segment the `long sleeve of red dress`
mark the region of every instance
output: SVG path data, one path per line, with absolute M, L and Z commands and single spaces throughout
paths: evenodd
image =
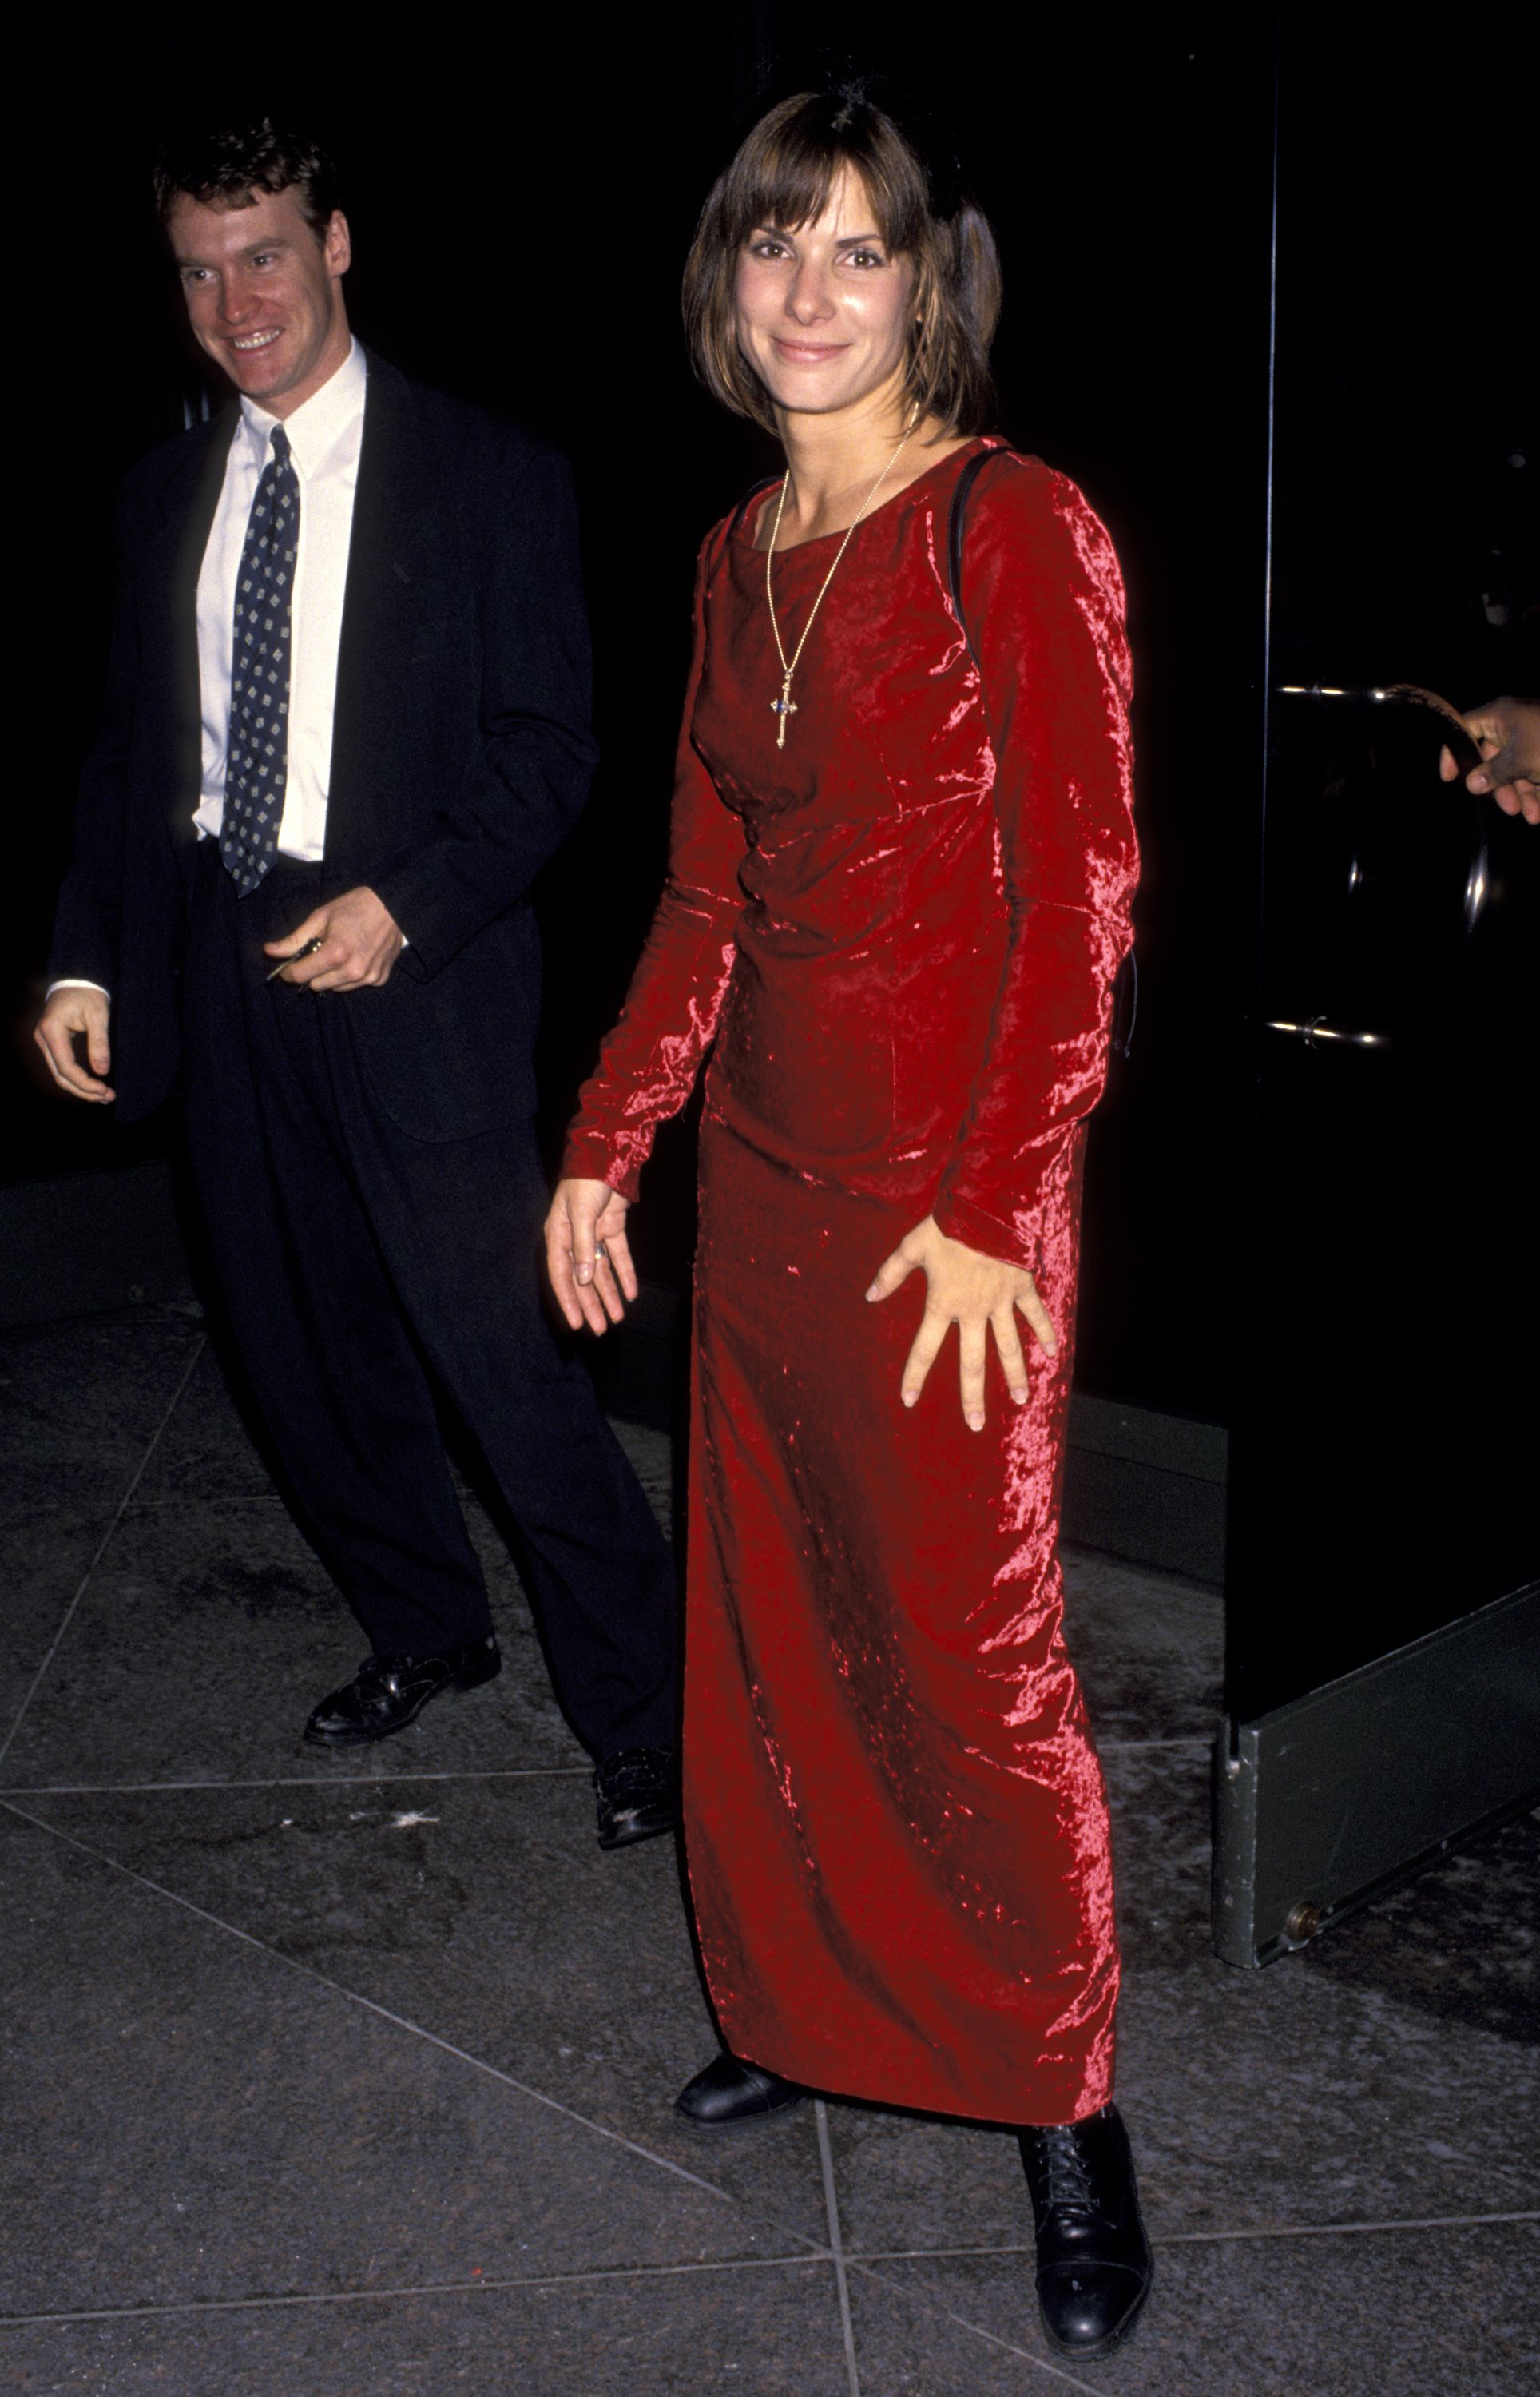
M 998 862 L 1010 923 L 1008 952 L 961 1135 L 945 1173 L 935 1212 L 941 1230 L 980 1251 L 1035 1267 L 1041 1257 L 1045 1194 L 1062 1190 L 1076 1131 L 1105 1086 L 1112 981 L 1131 938 L 1129 908 L 1136 876 L 1129 709 L 1131 676 L 1122 576 L 1108 534 L 1072 484 L 1035 462 L 1001 461 L 981 474 L 965 531 L 962 590 L 963 616 L 982 670 L 983 697 L 997 769 L 994 795 Z

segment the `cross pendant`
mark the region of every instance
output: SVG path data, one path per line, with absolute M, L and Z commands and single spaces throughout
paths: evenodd
M 769 703 L 779 718 L 777 740 L 777 748 L 784 748 L 790 714 L 797 712 L 798 703 L 790 700 L 790 693 L 791 677 L 789 673 L 784 678 L 781 696 Z

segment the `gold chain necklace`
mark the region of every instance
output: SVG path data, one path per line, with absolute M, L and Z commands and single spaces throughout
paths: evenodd
M 777 746 L 784 749 L 790 716 L 797 711 L 797 704 L 790 696 L 792 679 L 813 623 L 856 528 L 869 510 L 915 427 L 912 415 L 898 443 L 852 521 L 819 589 L 790 659 L 787 658 L 776 614 L 772 584 L 772 567 L 790 477 L 789 470 L 783 479 L 766 556 L 765 583 L 768 610 L 782 671 L 781 695 L 769 703 L 778 718 Z

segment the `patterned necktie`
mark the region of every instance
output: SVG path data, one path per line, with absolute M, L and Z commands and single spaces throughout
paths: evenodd
M 285 798 L 290 682 L 291 609 L 299 516 L 299 488 L 287 435 L 280 424 L 272 432 L 272 457 L 260 475 L 251 510 L 239 568 L 234 610 L 231 700 L 220 855 L 242 897 L 256 890 L 273 861 Z

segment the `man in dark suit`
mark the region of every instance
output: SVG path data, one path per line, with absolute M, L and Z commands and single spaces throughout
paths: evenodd
M 60 897 L 40 1045 L 60 1087 L 132 1118 L 160 1104 L 181 1068 L 191 1159 L 223 1299 L 258 1405 L 315 1545 L 371 1639 L 371 1658 L 312 1714 L 305 1736 L 328 1746 L 376 1740 L 405 1726 L 434 1695 L 488 1681 L 500 1664 L 485 1591 L 435 1424 L 435 1386 L 475 1436 L 519 1527 L 521 1564 L 565 1712 L 595 1758 L 602 1843 L 616 1846 L 673 1821 L 675 1587 L 667 1548 L 580 1368 L 558 1348 L 539 1306 L 536 1263 L 546 1197 L 530 1126 L 540 957 L 528 892 L 583 807 L 591 775 L 588 648 L 569 475 L 559 455 L 516 430 L 411 382 L 352 339 L 342 293 L 351 241 L 328 159 L 305 138 L 268 122 L 196 141 L 164 162 L 157 196 L 195 334 L 234 385 L 239 404 L 152 455 L 126 480 L 118 515 L 118 590 L 104 724 L 82 782 L 73 864 Z

